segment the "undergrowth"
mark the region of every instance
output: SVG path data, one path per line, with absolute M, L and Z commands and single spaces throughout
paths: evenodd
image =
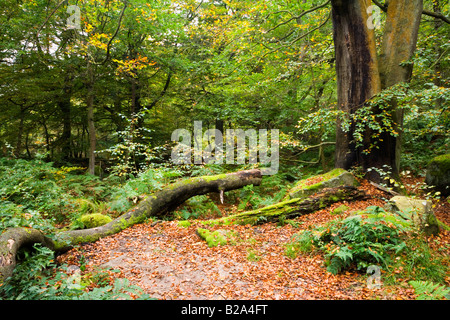
M 445 253 L 441 253 L 431 249 L 421 234 L 416 231 L 409 223 L 397 215 L 390 213 L 379 207 L 374 206 L 347 218 L 334 220 L 325 225 L 308 230 L 304 230 L 295 235 L 291 241 L 286 246 L 286 255 L 294 259 L 298 254 L 316 251 L 324 254 L 326 267 L 329 272 L 336 274 L 345 270 L 354 269 L 364 272 L 371 265 L 378 265 L 382 269 L 386 283 L 395 284 L 398 279 L 406 279 L 428 281 L 444 284 L 449 261 Z
M 9 300 L 108 300 L 151 299 L 148 295 L 144 294 L 141 288 L 130 284 L 128 280 L 124 278 L 117 278 L 113 281 L 106 271 L 100 271 L 81 275 L 80 273 L 69 276 L 65 266 L 57 266 L 53 259 L 54 253 L 49 249 L 36 244 L 33 248 L 35 252 L 31 254 L 24 252 L 23 260 L 14 270 L 13 275 L 6 280 L 0 287 L 0 299 Z

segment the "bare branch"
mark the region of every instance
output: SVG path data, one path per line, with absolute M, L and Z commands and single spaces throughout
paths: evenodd
M 301 15 L 291 17 L 291 18 L 282 22 L 268 30 L 267 32 L 270 32 L 283 25 L 287 24 L 293 20 L 297 20 L 307 14 L 317 10 L 326 6 L 330 3 L 330 0 L 329 0 L 322 4 L 305 11 L 300 14 Z
M 439 13 L 423 9 L 422 14 L 436 18 L 441 20 L 449 24 L 450 24 L 450 18 L 443 15 Z M 380 1 L 376 0 L 372 0 L 372 2 L 380 8 L 383 12 L 387 12 L 388 7 L 386 4 L 382 4 Z
M 124 6 L 120 14 L 118 24 L 114 34 L 113 35 L 109 41 L 107 45 L 107 50 L 105 59 L 103 60 L 101 64 L 104 64 L 109 58 L 110 54 L 110 50 L 111 44 L 114 39 L 117 35 L 120 28 L 122 19 L 125 11 L 127 7 L 127 1 L 124 1 Z

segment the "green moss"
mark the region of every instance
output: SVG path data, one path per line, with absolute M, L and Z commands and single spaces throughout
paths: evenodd
M 209 247 L 215 247 L 219 245 L 226 245 L 228 242 L 227 235 L 227 231 L 225 230 L 220 230 L 220 229 L 213 232 L 207 229 L 199 228 L 197 230 L 198 235 L 204 240 L 205 240 Z
M 447 225 L 443 222 L 436 218 L 438 225 L 442 228 L 447 231 L 450 231 L 450 226 Z
M 345 205 L 342 205 L 338 207 L 331 211 L 332 216 L 333 215 L 337 215 L 341 214 L 345 212 L 349 209 L 349 207 Z
M 428 164 L 429 168 L 431 166 L 432 168 L 433 164 L 436 164 L 439 169 L 439 171 L 444 172 L 450 171 L 450 154 L 446 154 L 444 155 L 438 156 L 432 159 Z
M 87 228 L 93 228 L 101 226 L 106 224 L 112 221 L 112 218 L 106 215 L 105 215 L 98 213 L 93 213 L 95 214 L 91 214 L 83 215 L 80 219 L 80 220 L 86 227 Z
M 218 174 L 220 175 L 207 176 L 203 176 L 202 179 L 208 182 L 213 181 L 225 179 L 227 178 L 227 174 Z
M 191 226 L 191 222 L 187 221 L 188 220 L 184 220 L 182 221 L 178 221 L 178 226 L 186 228 L 190 226 Z
M 296 184 L 292 190 L 295 191 L 303 189 L 304 190 L 312 191 L 319 190 L 322 186 L 323 182 L 329 180 L 338 176 L 344 173 L 345 171 L 344 169 L 340 168 L 336 168 L 326 173 L 319 175 L 318 175 L 304 179 L 296 183 Z M 315 179 L 320 179 L 320 181 L 316 183 L 311 185 L 307 185 L 309 181 L 314 180 L 312 179 L 317 180 Z

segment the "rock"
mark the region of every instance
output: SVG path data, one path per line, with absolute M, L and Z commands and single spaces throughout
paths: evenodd
M 325 188 L 331 188 L 341 186 L 357 186 L 358 183 L 355 177 L 349 172 L 343 169 L 338 168 L 324 174 L 311 177 L 300 181 L 296 183 L 289 193 L 289 196 L 291 199 L 296 198 L 304 198 L 309 196 Z
M 434 158 L 428 163 L 425 182 L 436 191 L 440 191 L 442 195 L 446 197 L 446 196 L 450 195 L 450 154 L 445 154 Z
M 112 221 L 112 218 L 106 215 L 105 215 L 98 213 L 93 213 L 95 214 L 91 214 L 83 215 L 80 219 L 80 221 L 84 224 L 86 228 L 93 228 L 101 226 L 106 224 Z
M 398 211 L 399 215 L 411 221 L 412 221 L 413 225 L 424 231 L 428 235 L 437 235 L 439 232 L 439 225 L 437 220 L 434 214 L 432 209 L 432 205 L 431 201 L 426 200 L 416 199 L 404 196 L 396 196 L 391 198 L 388 203 L 385 207 L 386 210 L 391 211 Z

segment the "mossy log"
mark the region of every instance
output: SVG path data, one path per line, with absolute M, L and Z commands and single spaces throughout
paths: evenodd
M 325 189 L 306 199 L 304 198 L 296 198 L 274 204 L 263 208 L 245 212 L 218 219 L 206 221 L 205 223 L 213 225 L 230 224 L 249 224 L 253 225 L 268 222 L 277 222 L 283 219 L 290 219 L 307 214 L 312 213 L 318 210 L 325 208 L 334 203 L 339 202 L 344 200 L 349 201 L 360 199 L 365 197 L 365 193 L 353 186 L 342 186 L 333 188 Z
M 41 231 L 30 228 L 10 228 L 0 235 L 0 284 L 2 283 L 4 278 L 11 275 L 16 265 L 16 256 L 20 248 L 32 245 L 36 243 L 40 243 L 45 246 L 53 250 L 54 250 L 54 245 L 53 241 L 44 235 Z
M 0 235 L 0 283 L 11 274 L 16 264 L 16 254 L 21 247 L 30 246 L 36 243 L 40 243 L 57 252 L 63 252 L 68 250 L 76 244 L 93 242 L 103 237 L 114 234 L 134 224 L 141 223 L 151 216 L 161 218 L 165 216 L 178 206 L 191 197 L 212 192 L 223 192 L 241 188 L 247 185 L 260 185 L 262 177 L 261 170 L 255 169 L 226 174 L 189 178 L 176 182 L 149 196 L 137 206 L 119 217 L 104 225 L 90 229 L 74 230 L 60 232 L 51 238 L 48 237 L 38 230 L 25 228 L 10 228 Z

